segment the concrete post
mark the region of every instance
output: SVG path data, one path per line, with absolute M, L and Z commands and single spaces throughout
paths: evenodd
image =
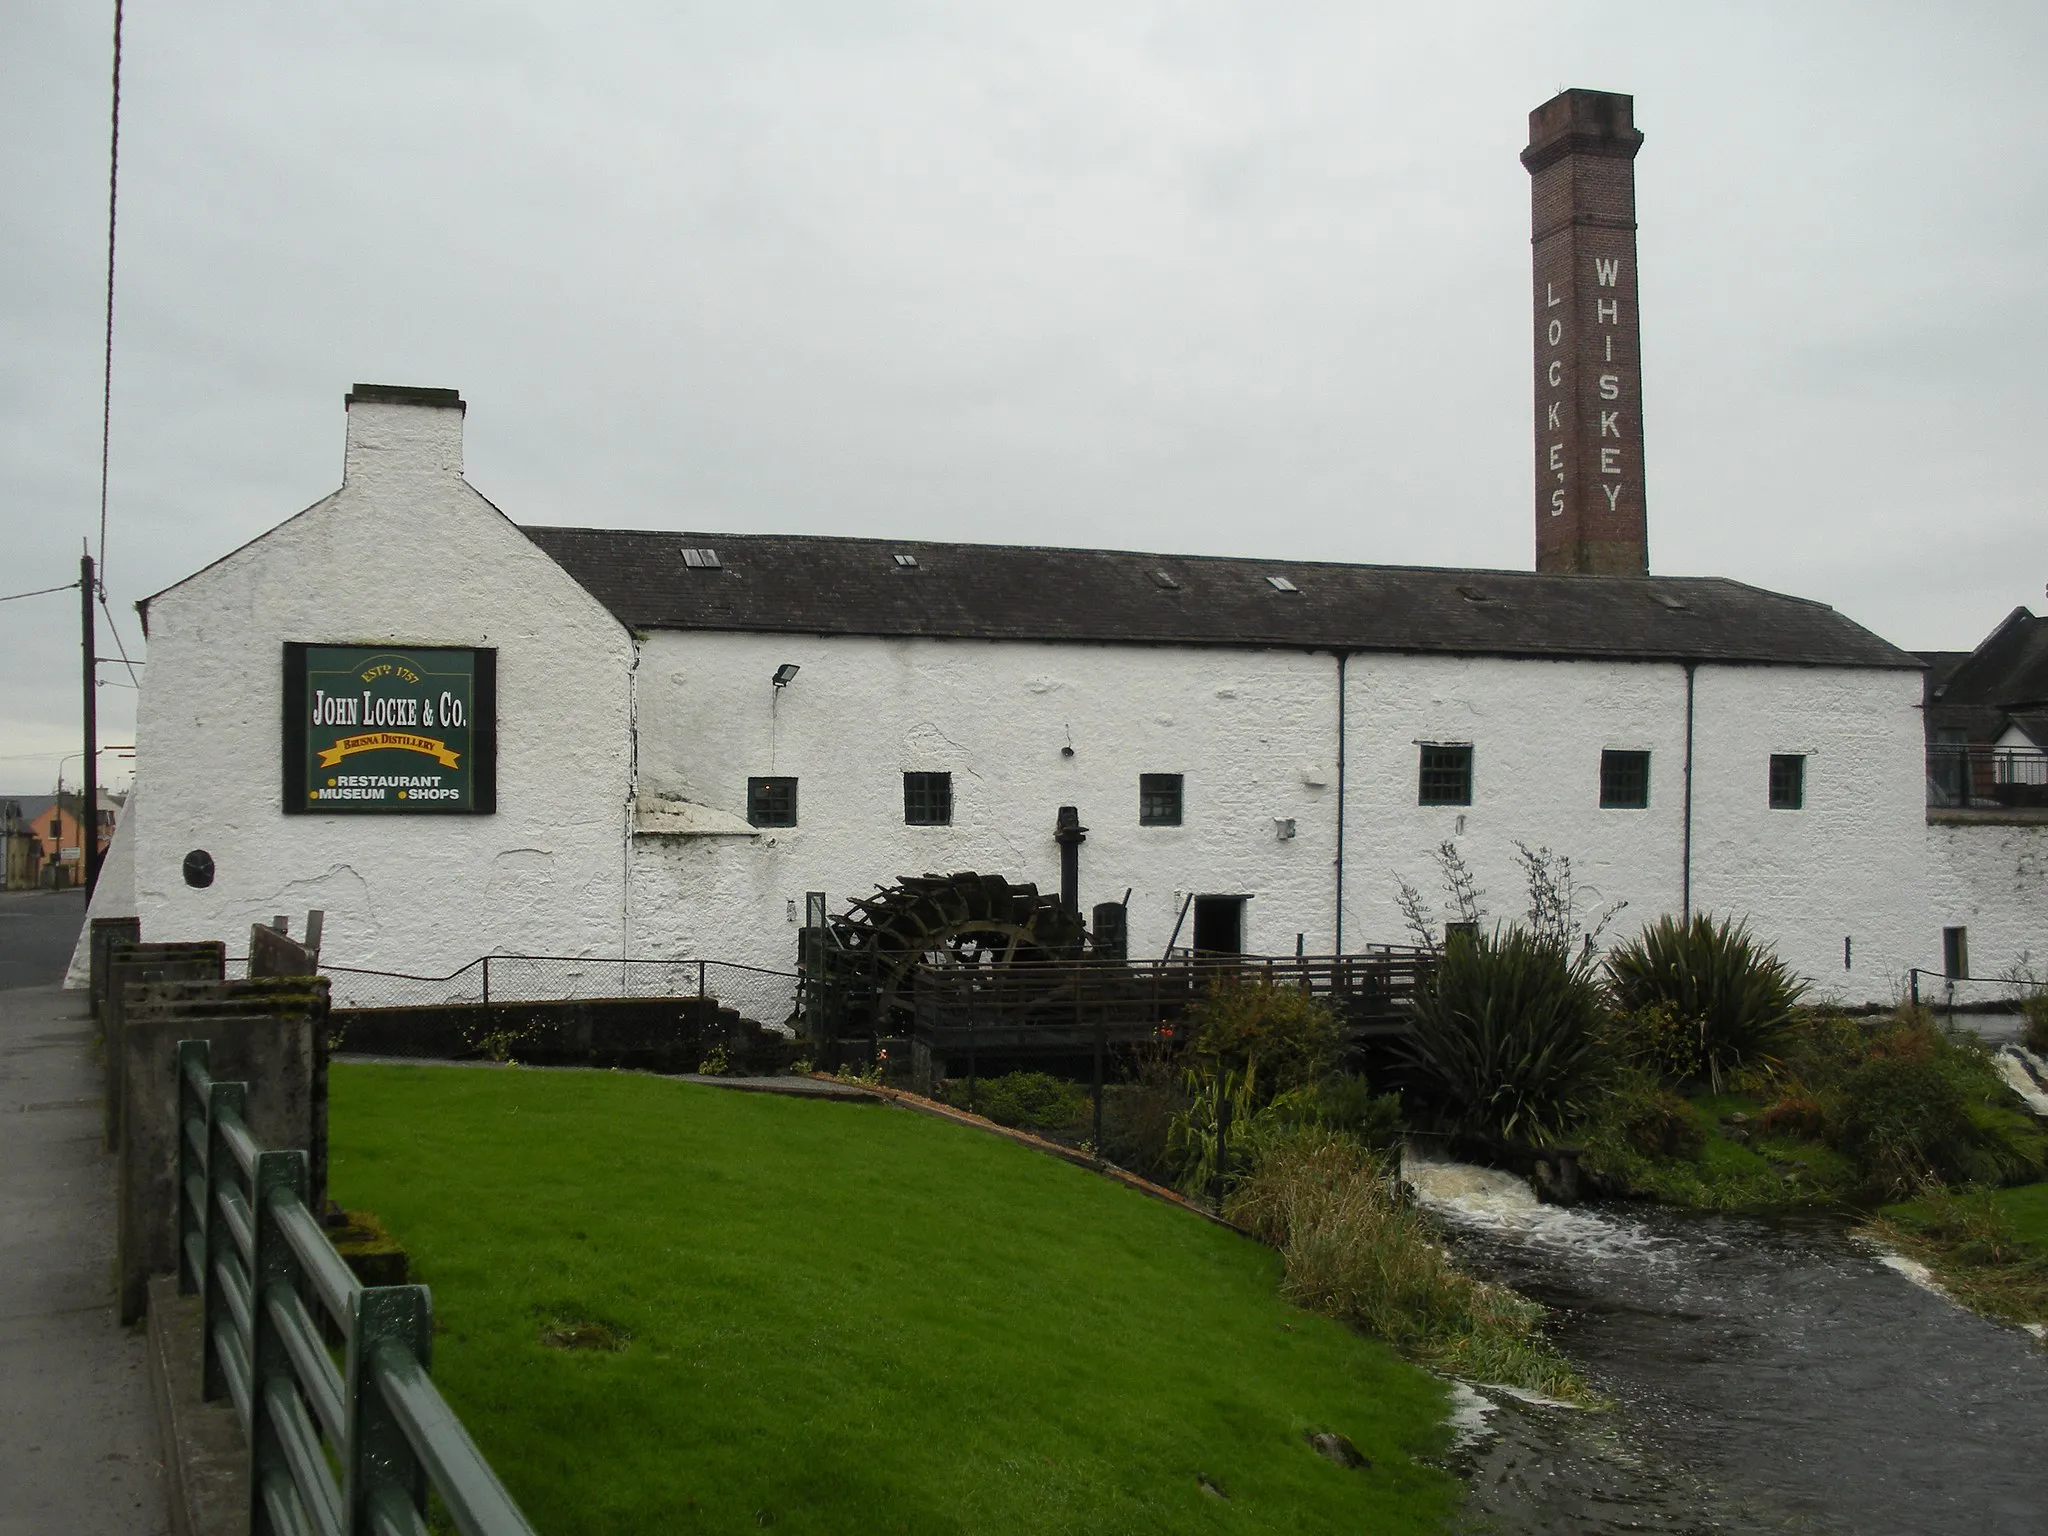
M 128 1091 L 119 1158 L 117 1262 L 122 1322 L 133 1322 L 144 1314 L 149 1276 L 176 1268 L 177 1210 L 172 1197 L 176 1163 L 176 1049 L 179 1039 L 206 1039 L 210 1047 L 210 1073 L 215 1081 L 242 1081 L 248 1085 L 246 1120 L 252 1135 L 265 1150 L 312 1150 L 315 1022 L 304 1015 L 223 1017 L 155 1016 L 145 1007 L 129 1018 L 124 1033 L 121 1075 Z

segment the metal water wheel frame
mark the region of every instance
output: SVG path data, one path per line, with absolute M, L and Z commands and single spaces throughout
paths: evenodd
M 830 965 L 845 993 L 844 1016 L 851 1020 L 857 1010 L 851 993 L 863 992 L 869 1022 L 876 1034 L 884 1034 L 903 987 L 917 965 L 935 960 L 993 969 L 1024 961 L 1075 959 L 1085 954 L 1089 934 L 1083 921 L 1034 884 L 974 871 L 901 877 L 894 886 L 878 887 L 874 896 L 853 898 L 850 912 L 830 918 Z

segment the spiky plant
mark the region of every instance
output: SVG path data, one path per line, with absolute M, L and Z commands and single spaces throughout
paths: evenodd
M 1717 1091 L 1727 1074 L 1742 1066 L 1770 1065 L 1807 988 L 1767 945 L 1750 937 L 1745 923 L 1698 914 L 1684 922 L 1668 914 L 1613 951 L 1606 963 L 1615 1004 L 1627 1014 L 1658 1013 L 1698 1039 L 1691 1058 Z
M 1413 1026 L 1404 1048 L 1416 1088 L 1450 1127 L 1505 1141 L 1541 1142 L 1554 1139 L 1584 1116 L 1607 1066 L 1604 1045 L 1605 1002 L 1596 972 L 1561 943 L 1512 927 L 1464 937 L 1448 945 L 1415 1004 Z

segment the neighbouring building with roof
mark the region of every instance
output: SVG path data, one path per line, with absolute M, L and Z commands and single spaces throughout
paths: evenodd
M 358 385 L 349 397 L 342 483 L 337 492 L 143 604 L 151 658 L 137 713 L 138 783 L 93 909 L 137 913 L 146 939 L 220 938 L 279 913 L 325 910 L 324 954 L 342 964 L 435 975 L 484 955 L 695 956 L 789 969 L 817 893 L 834 912 L 905 875 L 969 870 L 1053 888 L 1079 839 L 1076 906 L 1122 903 L 1133 955 L 1184 945 L 1258 953 L 1332 953 L 1406 939 L 1400 882 L 1434 886 L 1436 849 L 1455 842 L 1499 919 L 1523 910 L 1522 847 L 1567 854 L 1589 910 L 1628 904 L 1622 926 L 1691 910 L 1743 917 L 1826 996 L 1884 1002 L 1914 967 L 1941 967 L 1945 929 L 1975 924 L 1978 970 L 2015 963 L 2048 927 L 2036 827 L 1999 826 L 2017 842 L 1996 856 L 1930 811 L 1922 662 L 1822 604 L 1722 579 L 1649 575 L 1642 500 L 1629 98 L 1571 91 L 1534 113 L 1537 571 L 1449 570 L 865 539 L 517 526 L 462 478 L 463 404 L 453 391 Z
M 0 797 L 0 878 L 8 890 L 74 887 L 83 883 L 80 795 L 68 792 L 58 795 Z M 96 835 L 99 849 L 103 854 L 113 838 L 124 797 L 102 790 L 97 797 Z
M 1953 972 L 1994 978 L 2015 967 L 2048 970 L 2048 919 L 2044 919 L 2048 887 L 2048 619 L 2018 607 L 1972 652 L 1921 652 L 1926 671 L 1923 703 L 1932 896 L 1945 917 L 1945 964 Z

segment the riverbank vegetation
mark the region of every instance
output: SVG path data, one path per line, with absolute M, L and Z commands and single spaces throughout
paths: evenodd
M 1809 1001 L 1798 977 L 1741 922 L 1702 914 L 1657 919 L 1597 961 L 1597 940 L 1619 909 L 1584 927 L 1569 860 L 1546 849 L 1520 851 L 1529 891 L 1526 916 L 1486 932 L 1477 886 L 1452 843 L 1436 852 L 1451 924 L 1438 941 L 1435 914 L 1412 885 L 1401 885 L 1401 903 L 1420 942 L 1438 953 L 1437 976 L 1417 1003 L 1404 1112 L 1484 1154 L 1526 1163 L 1559 1147 L 1574 1146 L 1589 1191 L 1721 1209 L 1896 1201 L 1927 1185 L 2004 1187 L 2039 1180 L 2048 1169 L 2048 1136 L 2010 1092 L 1978 1037 L 1941 1030 L 1925 1012 L 1905 1007 L 1878 1018 L 1854 1018 Z M 2025 988 L 2029 1025 L 2048 1035 L 2048 992 Z
M 1927 1184 L 2004 1186 L 2038 1181 L 2048 1167 L 2048 1135 L 2020 1108 L 1993 1066 L 1989 1050 L 1972 1034 L 1949 1034 L 1909 1008 L 1874 1019 L 1854 1019 L 1823 1010 L 1800 1010 L 1774 1038 L 1774 1054 L 1753 1056 L 1731 1071 L 1725 1091 L 1658 1073 L 1645 1050 L 1630 1051 L 1598 1113 L 1584 1127 L 1584 1167 L 1601 1189 L 1727 1210 L 1844 1203 L 1867 1205 L 1899 1199 Z M 1618 1020 L 1624 1052 L 1633 1020 Z
M 1403 1125 L 1400 1099 L 1374 1091 L 1362 1075 L 1344 1069 L 1341 1030 L 1327 1006 L 1296 988 L 1250 980 L 1212 993 L 1185 1023 L 1176 1046 L 1148 1057 L 1126 1082 L 1109 1089 L 1105 1106 L 1105 1152 L 1120 1165 L 1207 1202 L 1279 1251 L 1286 1299 L 1391 1344 L 1420 1365 L 1464 1379 L 1513 1386 L 1568 1400 L 1586 1400 L 1584 1386 L 1543 1334 L 1543 1308 L 1507 1288 L 1480 1280 L 1460 1270 L 1435 1219 L 1415 1205 L 1400 1182 L 1398 1148 Z M 1079 1141 L 1089 1121 L 1087 1098 L 1043 1074 L 1020 1072 L 945 1089 L 945 1100 L 1007 1125 Z M 1497 991 L 1535 993 L 1548 973 L 1549 956 L 1524 954 L 1538 973 Z M 1555 1098 L 1518 1106 L 1525 1121 L 1551 1123 L 1557 1113 Z M 1478 1003 L 1507 1019 L 1512 1004 L 1490 993 Z
M 2048 1322 L 2048 1135 L 2010 1090 L 1988 1046 L 1974 1033 L 1943 1030 L 1926 1011 L 1904 1005 L 1878 1017 L 1853 1017 L 1809 1000 L 1796 976 L 1741 923 L 1704 916 L 1658 919 L 1599 963 L 1576 920 L 1569 862 L 1544 850 L 1522 850 L 1531 892 L 1527 918 L 1474 939 L 1480 895 L 1452 844 L 1437 851 L 1443 888 L 1459 926 L 1441 947 L 1437 983 L 1419 1005 L 1405 1109 L 1495 1160 L 1556 1163 L 1557 1148 L 1575 1146 L 1582 1191 L 1730 1211 L 1822 1205 L 1871 1212 L 1866 1233 L 1929 1265 L 1958 1300 L 2015 1322 Z M 2048 991 L 2030 971 L 2012 977 L 2024 1044 L 2039 1053 L 2048 1046 Z M 1412 887 L 1402 886 L 1402 903 L 1422 942 L 1434 948 L 1433 916 Z M 1544 976 L 1533 997 L 1521 993 L 1526 977 Z
M 335 1065 L 331 1081 L 332 1188 L 346 1206 L 376 1209 L 434 1293 L 436 1380 L 540 1531 L 1052 1532 L 1437 1531 L 1462 1496 L 1456 1477 L 1430 1463 L 1448 1447 L 1444 1385 L 1382 1345 L 1281 1299 L 1281 1260 L 1256 1242 L 1064 1162 L 945 1121 L 867 1104 L 788 1099 L 623 1073 Z
M 1998 1190 L 1975 1187 L 1958 1190 L 1930 1183 L 1915 1200 L 1888 1206 L 1865 1226 L 1865 1234 L 1928 1267 L 1946 1292 L 1974 1310 L 2021 1325 L 2048 1323 L 2048 1182 Z

